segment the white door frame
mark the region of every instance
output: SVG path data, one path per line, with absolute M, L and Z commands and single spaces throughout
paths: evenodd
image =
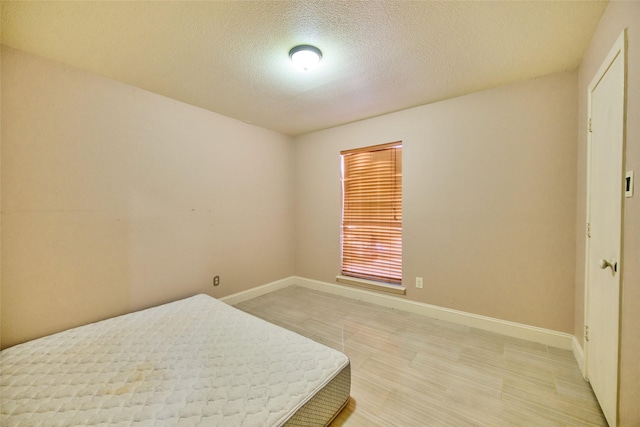
M 589 321 L 589 293 L 590 249 L 591 198 L 592 184 L 591 180 L 592 144 L 591 121 L 592 111 L 592 92 L 616 58 L 622 55 L 624 74 L 624 97 L 622 143 L 622 160 L 620 182 L 621 225 L 620 230 L 620 254 L 618 262 L 618 270 L 620 289 L 619 296 L 622 297 L 623 271 L 623 254 L 624 208 L 624 189 L 623 184 L 625 176 L 627 106 L 627 31 L 625 28 L 617 39 L 607 56 L 594 76 L 588 87 L 587 100 L 588 121 L 587 140 L 587 172 L 586 195 L 586 218 L 587 228 L 585 236 L 585 267 L 584 300 L 584 321 L 585 329 L 583 375 L 588 381 L 588 374 L 589 343 L 586 337 Z M 617 378 L 618 397 L 616 399 L 615 421 L 613 425 L 617 425 L 619 410 L 619 386 L 620 372 L 618 363 Z M 619 334 L 620 323 L 618 323 L 618 346 L 617 351 L 619 360 L 620 348 Z M 618 300 L 619 308 L 622 301 Z M 621 317 L 619 312 L 619 322 Z

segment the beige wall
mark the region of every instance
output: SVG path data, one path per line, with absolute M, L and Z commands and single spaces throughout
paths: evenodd
M 340 150 L 403 140 L 403 277 L 408 299 L 564 332 L 573 332 L 575 251 L 577 74 L 568 72 L 482 92 L 302 136 L 296 138 L 296 275 L 333 283 L 340 267 L 339 227 L 340 221 Z M 415 289 L 415 276 L 424 277 L 424 289 Z
M 633 198 L 625 199 L 623 274 L 621 316 L 620 401 L 620 426 L 640 426 L 640 331 L 640 188 L 638 176 L 640 176 L 640 2 L 611 1 L 608 6 L 585 54 L 579 70 L 579 104 L 578 177 L 577 232 L 575 308 L 575 335 L 583 343 L 582 331 L 584 324 L 584 279 L 585 243 L 583 231 L 586 223 L 586 155 L 587 137 L 585 124 L 587 119 L 587 88 L 596 72 L 624 28 L 628 28 L 627 83 L 626 169 L 636 171 L 636 192 Z
M 293 275 L 293 142 L 291 138 L 38 57 L 2 47 L 2 347 L 71 327 L 201 292 L 220 297 Z M 213 275 L 221 275 L 221 286 L 214 288 L 211 284 Z

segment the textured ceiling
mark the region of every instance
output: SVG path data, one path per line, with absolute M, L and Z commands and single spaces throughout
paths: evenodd
M 291 135 L 305 133 L 522 80 L 576 68 L 606 6 L 606 1 L 567 1 L 439 2 L 380 1 L 372 2 L 341 1 L 135 2 L 2 2 L 2 44 L 46 57 L 234 118 Z M 313 44 L 323 51 L 323 60 L 316 70 L 307 74 L 292 67 L 287 52 L 296 44 Z

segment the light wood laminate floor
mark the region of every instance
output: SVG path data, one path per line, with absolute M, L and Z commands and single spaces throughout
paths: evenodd
M 572 353 L 568 351 L 384 307 L 296 286 L 290 287 L 237 304 L 237 308 L 346 353 L 351 361 L 352 381 L 350 402 L 331 426 L 603 426 L 606 422 L 588 383 L 583 379 Z

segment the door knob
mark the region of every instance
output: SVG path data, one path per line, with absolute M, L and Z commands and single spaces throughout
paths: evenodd
M 613 272 L 617 272 L 617 262 L 614 260 L 612 260 L 612 262 L 607 261 L 609 260 L 601 259 L 599 263 L 599 267 L 602 269 L 611 268 Z

